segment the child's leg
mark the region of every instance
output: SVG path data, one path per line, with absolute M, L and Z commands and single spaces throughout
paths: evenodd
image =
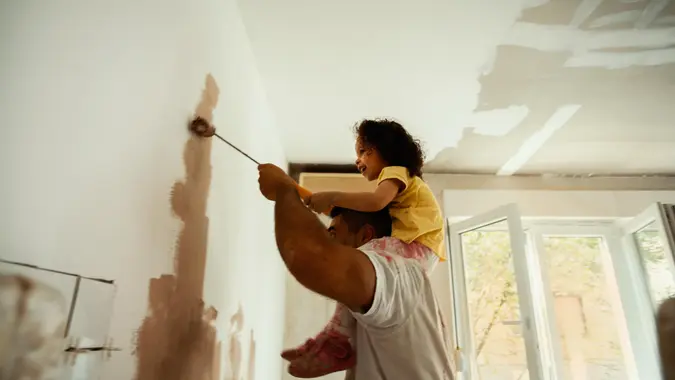
M 326 340 L 317 341 L 316 345 L 304 355 L 299 357 L 292 361 L 288 368 L 288 373 L 294 377 L 303 378 L 314 378 L 324 376 L 336 372 L 348 370 L 354 367 L 356 363 L 356 354 L 348 339 L 341 337 L 328 337 Z
M 335 313 L 330 321 L 319 335 L 311 340 L 312 343 L 295 354 L 288 369 L 289 374 L 301 378 L 311 378 L 323 376 L 331 373 L 345 370 L 354 367 L 356 358 L 354 348 L 351 343 L 356 323 L 348 308 L 341 304 L 337 304 Z
M 300 347 L 286 357 L 292 356 L 291 363 L 287 372 L 296 377 L 307 378 L 320 377 L 334 372 L 343 371 L 353 367 L 356 362 L 356 354 L 352 345 L 352 339 L 356 321 L 345 305 L 337 304 L 333 316 L 321 333 L 314 338 L 309 340 L 309 344 Z
M 347 308 L 343 305 L 338 303 L 332 317 L 328 323 L 320 333 L 316 337 L 308 339 L 305 343 L 295 348 L 282 351 L 281 357 L 287 360 L 292 361 L 305 354 L 315 346 L 317 341 L 324 340 L 328 338 L 335 338 L 340 339 L 345 337 L 348 342 L 352 337 L 352 335 L 355 324 L 355 320 Z

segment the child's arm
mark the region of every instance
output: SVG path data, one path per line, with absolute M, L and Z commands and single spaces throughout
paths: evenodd
M 329 208 L 333 206 L 364 212 L 375 212 L 384 209 L 398 194 L 405 185 L 398 180 L 394 179 L 389 179 L 381 182 L 374 192 L 361 192 L 357 193 L 345 192 L 325 192 L 313 194 L 309 203 L 311 208 L 318 212 L 322 212 L 324 208 Z

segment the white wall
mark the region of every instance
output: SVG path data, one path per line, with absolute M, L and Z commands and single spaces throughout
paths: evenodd
M 174 246 L 181 222 L 172 215 L 169 200 L 171 185 L 184 176 L 183 149 L 187 137 L 186 124 L 199 100 L 207 73 L 211 73 L 220 87 L 220 99 L 213 118 L 220 134 L 261 160 L 286 165 L 273 120 L 235 0 L 67 1 L 8 0 L 0 3 L 0 114 L 3 122 L 0 128 L 0 258 L 36 264 L 43 267 L 114 280 L 118 287 L 110 333 L 116 346 L 123 348 L 107 363 L 104 379 L 132 379 L 134 374 L 133 335 L 146 313 L 149 278 L 172 272 Z M 212 156 L 213 175 L 208 213 L 211 220 L 204 302 L 219 309 L 218 325 L 224 362 L 220 373 L 228 379 L 230 318 L 241 304 L 245 322 L 241 339 L 246 364 L 250 329 L 256 336 L 256 379 L 274 379 L 281 370 L 278 354 L 281 348 L 284 296 L 284 267 L 276 252 L 273 234 L 272 205 L 257 193 L 256 168 L 221 142 L 214 141 Z

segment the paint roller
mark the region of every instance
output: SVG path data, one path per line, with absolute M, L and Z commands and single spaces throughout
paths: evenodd
M 206 138 L 215 136 L 216 137 L 247 158 L 251 161 L 260 166 L 260 163 L 249 155 L 216 133 L 215 127 L 204 118 L 197 116 L 190 123 L 188 129 L 197 136 Z M 307 200 L 312 194 L 312 192 L 296 183 L 297 190 L 302 200 Z

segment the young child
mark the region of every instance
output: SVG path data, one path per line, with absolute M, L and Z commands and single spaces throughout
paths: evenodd
M 322 192 L 313 194 L 307 201 L 309 207 L 319 213 L 327 211 L 333 206 L 365 212 L 376 212 L 388 206 L 393 220 L 392 237 L 397 239 L 382 239 L 378 244 L 388 244 L 387 249 L 403 256 L 421 261 L 428 273 L 438 260 L 445 260 L 443 222 L 440 209 L 431 190 L 422 179 L 424 156 L 419 141 L 415 139 L 397 122 L 388 120 L 365 120 L 355 126 L 356 140 L 357 169 L 370 181 L 378 180 L 376 191 L 362 193 Z M 355 361 L 355 351 L 350 341 L 356 323 L 346 306 L 338 304 L 334 316 L 321 333 L 301 346 L 282 352 L 282 358 L 291 361 L 288 371 L 291 375 L 304 378 L 317 377 L 354 367 Z

